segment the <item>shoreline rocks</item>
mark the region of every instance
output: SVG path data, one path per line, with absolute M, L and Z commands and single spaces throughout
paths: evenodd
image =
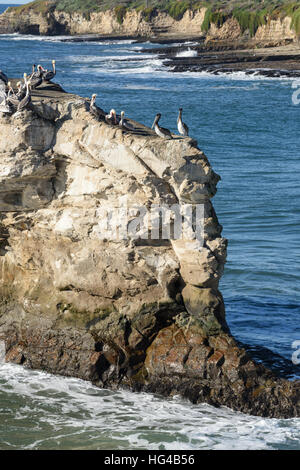
M 291 45 L 273 47 L 249 48 L 249 44 L 244 44 L 244 49 L 236 49 L 236 44 L 220 42 L 211 45 L 202 43 L 196 44 L 171 46 L 163 48 L 152 48 L 142 49 L 140 53 L 146 53 L 158 54 L 159 59 L 163 60 L 163 64 L 173 72 L 207 72 L 217 75 L 221 73 L 243 72 L 247 75 L 257 75 L 269 77 L 277 77 L 296 78 L 300 77 L 300 58 L 299 49 Z
M 299 416 L 300 383 L 280 379 L 260 364 L 255 363 L 231 335 L 226 322 L 224 302 L 218 287 L 226 259 L 226 242 L 211 201 L 219 179 L 212 169 L 207 158 L 192 139 L 177 137 L 169 141 L 159 138 L 149 128 L 133 121 L 136 131 L 129 132 L 96 120 L 88 111 L 88 99 L 66 93 L 52 84 L 33 91 L 32 108 L 16 115 L 0 117 L 0 339 L 6 344 L 6 360 L 29 367 L 88 380 L 101 387 L 128 387 L 132 390 L 154 392 L 167 396 L 179 394 L 197 403 L 206 402 L 216 406 L 225 405 L 240 411 L 268 417 L 288 417 Z M 185 240 L 161 239 L 104 239 L 99 236 L 103 211 L 117 207 L 126 200 L 127 207 L 191 203 L 204 205 L 204 247 Z

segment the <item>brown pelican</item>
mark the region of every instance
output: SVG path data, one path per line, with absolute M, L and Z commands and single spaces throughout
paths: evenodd
M 117 125 L 119 121 L 117 118 L 116 113 L 117 112 L 113 109 L 111 109 L 109 114 L 105 116 L 105 119 L 106 123 L 113 125 Z
M 26 83 L 27 79 L 31 80 L 32 74 L 28 77 L 28 76 L 25 72 L 23 75 L 23 84 L 22 82 L 18 82 L 17 85 L 18 90 L 17 94 L 16 94 L 19 99 L 20 100 L 21 100 L 25 97 L 26 93 Z
M 159 121 L 161 117 L 161 115 L 159 112 L 155 117 L 152 127 L 153 130 L 153 127 L 157 135 L 163 138 L 167 139 L 171 139 L 173 138 L 171 133 L 168 129 L 160 127 L 158 124 Z
M 12 87 L 11 82 L 8 82 L 7 86 L 8 86 L 7 102 L 11 104 L 15 107 L 18 107 L 20 100 L 20 99 L 16 93 L 14 91 Z
M 7 96 L 4 88 L 2 87 L 0 87 L 0 113 L 11 113 L 11 110 L 10 105 L 7 101 Z
M 105 115 L 104 111 L 100 108 L 96 106 L 95 102 L 96 100 L 97 94 L 93 94 L 91 99 L 90 106 L 89 111 L 90 109 L 91 114 L 99 120 L 102 119 Z
M 26 94 L 24 98 L 20 101 L 18 107 L 17 106 L 17 111 L 19 112 L 23 110 L 30 104 L 31 100 L 30 90 L 31 84 L 29 80 L 27 80 L 27 74 L 24 74 L 24 78 L 26 81 Z
M 5 73 L 1 70 L 0 71 L 0 80 L 2 80 L 6 85 L 8 82 L 8 78 Z
M 183 109 L 181 108 L 179 108 L 179 113 L 177 121 L 177 127 L 180 134 L 184 136 L 188 136 L 189 134 L 189 129 L 187 125 L 182 121 L 182 115 Z
M 25 97 L 26 93 L 26 86 L 24 82 L 23 86 L 21 82 L 17 82 L 17 85 L 16 85 L 18 89 L 18 93 L 17 91 L 16 95 L 19 100 L 21 100 Z
M 54 60 L 52 60 L 53 71 L 42 68 L 42 76 L 45 81 L 49 81 L 53 79 L 56 74 L 56 61 Z
M 119 126 L 126 130 L 134 131 L 133 130 L 135 129 L 133 125 L 129 122 L 128 121 L 128 120 L 124 118 L 125 114 L 125 112 L 123 111 L 121 111 L 121 118 L 119 122 Z
M 29 76 L 29 79 L 31 79 L 35 73 L 35 69 L 36 65 L 34 63 L 32 66 L 32 72 Z
M 37 72 L 35 72 L 30 76 L 31 86 L 33 89 L 38 87 L 42 83 L 43 79 L 43 77 L 42 73 L 43 69 L 41 65 L 38 65 L 37 68 Z

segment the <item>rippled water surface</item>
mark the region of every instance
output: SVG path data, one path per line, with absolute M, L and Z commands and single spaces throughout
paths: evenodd
M 185 119 L 193 136 L 207 155 L 214 169 L 222 178 L 214 204 L 229 244 L 228 260 L 221 286 L 226 305 L 228 322 L 234 335 L 249 346 L 260 359 L 267 360 L 290 377 L 300 377 L 299 368 L 291 366 L 292 342 L 300 339 L 299 255 L 300 251 L 299 222 L 300 209 L 299 168 L 299 107 L 292 105 L 292 79 L 268 79 L 257 76 L 247 77 L 242 73 L 216 77 L 205 73 L 171 73 L 157 56 L 139 50 L 152 48 L 152 44 L 136 44 L 131 41 L 80 43 L 61 42 L 58 38 L 41 38 L 10 35 L 0 37 L 0 67 L 12 78 L 30 71 L 32 62 L 50 67 L 52 57 L 57 60 L 57 80 L 65 90 L 87 96 L 98 93 L 98 104 L 105 109 L 124 109 L 127 115 L 150 126 L 157 111 L 162 113 L 162 125 L 176 131 L 177 107 L 183 106 Z M 9 365 L 0 367 L 1 448 L 19 447 L 34 448 L 159 448 L 190 448 L 299 448 L 299 420 L 269 420 L 244 416 L 225 409 L 216 410 L 207 406 L 196 407 L 180 400 L 163 400 L 149 395 L 102 391 L 78 380 L 55 377 Z M 192 55 L 187 44 L 183 57 Z

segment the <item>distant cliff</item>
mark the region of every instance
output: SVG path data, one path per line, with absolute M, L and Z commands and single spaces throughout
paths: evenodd
M 26 6 L 10 8 L 0 16 L 0 33 L 10 33 L 17 32 L 25 34 L 58 35 L 62 34 L 77 35 L 87 34 L 152 37 L 178 36 L 176 37 L 193 36 L 205 37 L 209 40 L 251 39 L 255 41 L 283 44 L 287 41 L 297 41 L 300 22 L 297 15 L 298 10 L 290 10 L 286 9 L 270 13 L 266 12 L 257 13 L 235 10 L 229 13 L 219 11 L 215 12 L 206 7 L 199 7 L 193 10 L 186 8 L 176 13 L 171 9 L 161 10 L 155 7 L 147 9 L 133 9 L 120 6 L 104 11 L 91 10 L 85 11 L 67 8 L 68 2 L 55 2 L 38 0 Z M 179 1 L 175 5 L 184 5 L 187 3 Z M 67 9 L 62 9 L 65 4 Z
M 225 405 L 237 410 L 262 416 L 289 417 L 300 415 L 300 383 L 279 379 L 264 367 L 254 362 L 232 337 L 226 322 L 223 298 L 218 288 L 226 259 L 226 242 L 211 201 L 219 179 L 212 169 L 207 158 L 191 138 L 162 139 L 147 127 L 134 122 L 135 132 L 128 132 L 95 119 L 89 111 L 88 99 L 62 92 L 54 86 L 44 84 L 40 90 L 34 91 L 31 108 L 20 113 L 0 116 L 0 338 L 5 343 L 7 361 L 59 374 L 83 378 L 103 387 L 125 387 L 172 396 L 178 394 L 197 403 L 205 402 L 215 405 Z M 203 206 L 203 244 L 190 240 L 159 236 L 154 239 L 101 236 L 106 227 L 104 214 L 126 202 L 128 208 L 137 207 L 150 208 L 154 205 L 190 204 Z

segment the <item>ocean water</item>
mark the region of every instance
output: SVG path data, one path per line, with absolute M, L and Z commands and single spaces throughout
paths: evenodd
M 287 378 L 300 378 L 299 366 L 293 366 L 291 360 L 293 352 L 292 343 L 300 339 L 300 274 L 299 263 L 300 255 L 299 218 L 300 214 L 299 155 L 299 107 L 292 104 L 293 80 L 248 76 L 243 73 L 215 76 L 205 73 L 172 73 L 157 56 L 139 50 L 152 48 L 152 44 L 137 44 L 132 41 L 117 41 L 78 43 L 61 42 L 61 38 L 13 35 L 0 35 L 0 67 L 11 77 L 19 77 L 26 71 L 30 73 L 32 62 L 49 68 L 54 57 L 57 62 L 57 80 L 67 91 L 90 97 L 92 93 L 98 93 L 97 104 L 107 110 L 112 108 L 150 126 L 157 111 L 162 113 L 161 125 L 176 131 L 177 110 L 181 105 L 184 109 L 184 119 L 190 128 L 190 133 L 207 155 L 215 171 L 223 177 L 213 204 L 229 241 L 228 260 L 220 287 L 225 299 L 228 324 L 236 338 L 247 345 L 257 359 L 272 365 Z M 254 418 L 233 412 L 225 408 L 217 409 L 207 406 L 195 406 L 178 398 L 166 400 L 150 395 L 100 390 L 80 380 L 57 377 L 4 363 L 0 368 L 0 448 L 30 448 L 169 449 L 300 449 L 300 419 L 282 420 Z M 187 44 L 183 57 L 192 54 Z

